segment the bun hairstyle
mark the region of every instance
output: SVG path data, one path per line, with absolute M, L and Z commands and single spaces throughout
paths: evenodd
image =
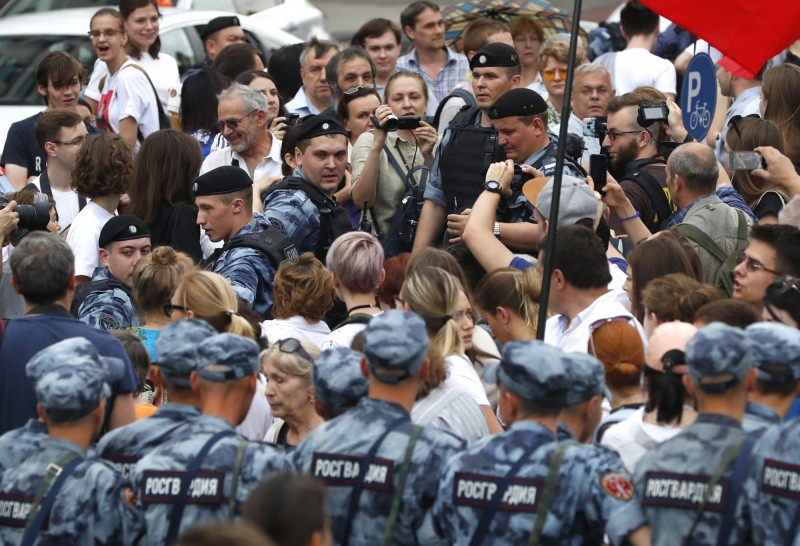
M 538 327 L 538 316 L 541 299 L 541 276 L 536 268 L 531 267 L 523 272 L 515 268 L 500 268 L 486 275 L 476 286 L 475 305 L 480 309 L 494 314 L 497 307 L 508 309 L 520 316 L 529 328 L 535 333 Z
M 182 275 L 194 267 L 191 257 L 184 253 L 176 251 L 167 245 L 156 248 L 140 260 L 134 269 L 133 276 L 133 293 L 137 308 L 141 314 L 152 313 L 163 314 L 163 305 L 170 302 Z
M 620 321 L 609 321 L 595 329 L 592 333 L 592 339 L 588 348 L 593 351 L 595 356 L 603 363 L 607 386 L 612 390 L 625 389 L 639 386 L 645 359 L 643 343 L 636 328 L 626 322 Z

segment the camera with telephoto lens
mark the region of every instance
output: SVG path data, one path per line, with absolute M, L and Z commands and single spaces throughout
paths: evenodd
M 49 201 L 42 201 L 29 205 L 17 204 L 13 211 L 18 212 L 19 218 L 18 229 L 31 231 L 38 230 L 46 230 L 50 220 L 50 211 L 51 205 Z M 9 199 L 0 195 L 0 209 L 5 208 L 9 203 Z

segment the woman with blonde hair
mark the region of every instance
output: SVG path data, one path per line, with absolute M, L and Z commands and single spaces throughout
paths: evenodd
M 464 355 L 464 347 L 458 326 L 451 314 L 457 308 L 461 285 L 454 276 L 441 269 L 425 266 L 412 271 L 407 277 L 398 299 L 406 310 L 416 312 L 425 322 L 430 339 L 429 352 L 430 370 L 428 378 L 424 382 L 411 418 L 420 424 L 429 424 L 452 431 L 469 442 L 476 440 L 489 432 L 499 432 L 501 428 L 492 410 L 485 390 L 476 371 Z M 483 419 L 479 418 L 482 411 Z
M 541 275 L 535 267 L 523 271 L 513 268 L 501 268 L 485 276 L 476 288 L 475 303 L 476 308 L 490 328 L 493 336 L 501 345 L 514 340 L 535 339 L 537 331 L 539 307 L 541 299 Z
M 320 355 L 319 348 L 312 343 L 294 338 L 285 338 L 278 341 L 268 349 L 262 352 L 260 358 L 262 372 L 267 378 L 266 398 L 276 419 L 264 438 L 265 441 L 284 447 L 295 447 L 312 431 L 325 421 L 315 410 L 315 398 L 312 380 L 315 359 Z

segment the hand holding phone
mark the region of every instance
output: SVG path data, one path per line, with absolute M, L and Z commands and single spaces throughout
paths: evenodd
M 607 163 L 607 159 L 605 155 L 601 154 L 592 154 L 590 157 L 590 166 L 589 173 L 594 183 L 595 189 L 601 196 L 605 196 L 604 188 L 606 183 Z

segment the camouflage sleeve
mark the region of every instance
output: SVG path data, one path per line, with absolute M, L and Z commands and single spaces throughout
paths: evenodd
M 93 497 L 94 513 L 89 513 L 88 517 L 94 517 L 95 540 L 99 543 L 108 544 L 134 544 L 142 538 L 144 533 L 144 522 L 142 514 L 135 507 L 136 499 L 131 485 L 108 466 L 104 466 L 104 471 L 98 475 L 95 491 L 87 492 L 87 496 Z M 86 513 L 81 508 L 76 506 L 80 513 Z
M 455 544 L 456 536 L 451 524 L 456 520 L 455 513 L 456 509 L 452 502 L 452 495 L 453 481 L 455 470 L 458 466 L 456 457 L 453 457 L 443 470 L 438 481 L 439 485 L 436 498 L 426 520 L 430 520 L 436 536 L 446 541 L 451 544 Z
M 252 307 L 255 300 L 259 278 L 250 255 L 255 255 L 257 251 L 246 248 L 235 248 L 228 251 L 218 260 L 214 271 L 227 279 L 234 289 L 239 298 Z
M 105 292 L 94 292 L 89 294 L 81 305 L 78 311 L 78 319 L 87 324 L 96 328 L 106 330 L 126 328 L 139 325 L 138 317 L 129 298 L 123 293 L 117 289 Z
M 289 236 L 297 249 L 298 253 L 313 252 L 315 248 L 320 225 L 319 211 L 311 200 L 307 198 L 301 198 L 296 194 L 305 195 L 301 192 L 289 192 L 277 191 L 273 197 L 269 198 L 265 205 L 264 215 L 271 224 Z

